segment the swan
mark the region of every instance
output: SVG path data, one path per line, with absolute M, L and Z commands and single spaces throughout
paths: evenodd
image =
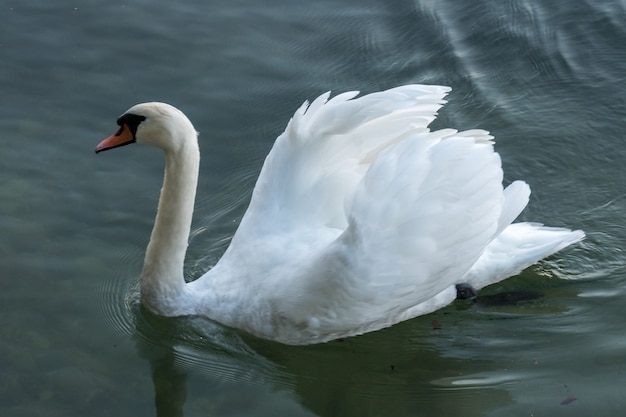
M 382 329 L 404 320 L 430 313 L 455 301 L 458 291 L 466 295 L 516 274 L 541 259 L 585 238 L 583 231 L 548 227 L 535 223 L 512 223 L 529 202 L 529 185 L 517 180 L 503 189 L 501 159 L 494 149 L 493 137 L 483 130 L 458 131 L 451 129 L 432 131 L 428 128 L 451 88 L 431 85 L 406 85 L 357 97 L 360 92 L 346 92 L 330 98 L 330 92 L 302 105 L 295 113 L 269 152 L 255 185 L 248 208 L 225 253 L 213 268 L 195 280 L 185 283 L 183 268 L 192 219 L 200 160 L 197 133 L 189 119 L 174 106 L 156 102 L 137 104 L 117 119 L 118 131 L 97 145 L 96 153 L 137 142 L 162 148 L 165 156 L 165 173 L 155 221 L 146 253 L 140 283 L 141 304 L 151 311 L 162 316 L 201 315 L 262 338 L 293 345 L 320 343 Z

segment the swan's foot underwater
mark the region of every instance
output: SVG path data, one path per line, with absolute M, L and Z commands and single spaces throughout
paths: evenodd
M 498 293 L 498 294 L 479 296 L 475 290 L 469 283 L 456 284 L 457 298 L 459 300 L 468 300 L 479 305 L 488 307 L 492 306 L 507 305 L 513 305 L 536 299 L 542 297 L 542 293 L 530 290 L 521 290 Z
M 510 291 L 491 295 L 479 296 L 475 297 L 475 302 L 479 305 L 487 307 L 503 306 L 508 305 L 522 305 L 530 301 L 540 298 L 544 295 L 543 293 L 531 290 L 518 290 L 514 291 Z
M 477 295 L 475 290 L 474 289 L 471 285 L 466 283 L 461 283 L 463 284 L 456 284 L 457 299 L 464 300 L 473 300 L 475 299 Z

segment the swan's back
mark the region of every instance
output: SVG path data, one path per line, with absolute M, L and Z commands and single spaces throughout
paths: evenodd
M 454 284 L 461 284 L 476 263 L 528 203 L 529 190 L 525 183 L 515 182 L 503 191 L 501 161 L 493 149 L 492 137 L 483 130 L 460 132 L 450 129 L 432 132 L 427 128 L 444 102 L 448 87 L 409 85 L 356 98 L 357 92 L 343 93 L 329 100 L 329 92 L 297 111 L 267 157 L 252 196 L 251 203 L 227 251 L 214 270 L 191 285 L 196 291 L 212 293 L 211 317 L 230 325 L 240 327 L 260 336 L 294 344 L 319 342 L 378 329 L 450 304 L 455 298 Z M 533 263 L 559 249 L 535 251 L 516 263 L 511 270 Z M 486 279 L 475 278 L 479 288 L 507 277 L 495 272 Z M 570 243 L 582 239 L 582 234 L 568 237 Z M 531 232 L 523 245 L 533 245 Z M 489 261 L 480 267 L 489 270 Z

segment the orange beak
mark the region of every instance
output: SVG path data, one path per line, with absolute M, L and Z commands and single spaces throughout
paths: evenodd
M 124 123 L 114 134 L 105 139 L 96 146 L 95 151 L 97 153 L 107 150 L 126 145 L 136 142 L 134 136 L 126 124 Z

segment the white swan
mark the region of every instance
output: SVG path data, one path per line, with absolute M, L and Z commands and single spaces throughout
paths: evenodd
M 377 330 L 443 307 L 456 299 L 456 284 L 467 284 L 476 290 L 511 276 L 546 256 L 584 238 L 584 232 L 527 223 L 510 224 L 527 205 L 530 189 L 524 182 L 516 181 L 503 190 L 501 162 L 488 133 L 481 130 L 459 132 L 449 129 L 432 132 L 426 127 L 433 121 L 449 88 L 440 86 L 408 85 L 355 98 L 358 92 L 343 93 L 329 100 L 330 92 L 300 107 L 275 143 L 262 168 L 248 208 L 225 254 L 211 270 L 193 282 L 184 283 L 183 266 L 192 218 L 199 166 L 197 133 L 184 113 L 165 103 L 145 103 L 134 106 L 118 119 L 119 131 L 96 146 L 98 152 L 135 142 L 158 146 L 165 152 L 165 177 L 141 279 L 141 302 L 151 311 L 165 316 L 202 315 L 261 337 L 289 344 L 312 344 Z

